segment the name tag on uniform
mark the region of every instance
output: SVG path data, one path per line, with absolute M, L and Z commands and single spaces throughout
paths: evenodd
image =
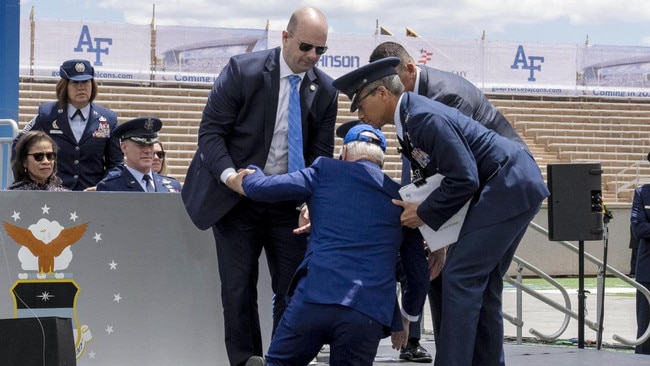
M 644 206 L 644 209 L 650 209 L 650 206 Z
M 64 133 L 60 130 L 53 129 L 48 132 L 51 134 L 62 134 Z

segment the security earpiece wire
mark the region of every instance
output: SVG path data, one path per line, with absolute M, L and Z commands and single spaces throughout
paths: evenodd
M 39 317 L 19 295 L 14 291 L 12 291 L 17 300 L 29 310 L 37 321 L 41 329 L 42 339 L 42 358 L 43 366 L 46 366 L 45 351 L 46 344 L 45 341 L 45 334 L 44 327 Z M 4 236 L 2 232 L 0 232 L 0 245 L 2 248 L 2 254 L 4 258 L 5 266 L 7 273 L 7 278 L 12 278 L 9 266 L 8 257 L 6 253 Z

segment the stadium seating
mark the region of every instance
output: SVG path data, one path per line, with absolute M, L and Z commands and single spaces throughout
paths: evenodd
M 607 202 L 631 202 L 632 190 L 637 184 L 646 182 L 650 176 L 650 164 L 645 160 L 650 148 L 650 134 L 647 126 L 650 119 L 650 103 L 643 100 L 612 99 L 582 96 L 526 96 L 491 94 L 489 98 L 522 135 L 529 146 L 545 176 L 547 163 L 600 162 L 603 168 L 603 196 Z M 167 82 L 127 82 L 99 81 L 99 93 L 96 102 L 114 110 L 117 114 L 120 123 L 135 117 L 154 116 L 161 118 L 165 124 L 159 135 L 168 153 L 167 160 L 169 175 L 183 181 L 188 164 L 195 150 L 200 119 L 211 85 L 205 84 L 182 84 Z M 21 129 L 35 115 L 40 104 L 55 100 L 55 84 L 58 79 L 22 77 L 20 81 L 19 107 L 19 125 Z M 401 173 L 401 160 L 397 149 L 398 145 L 392 126 L 384 128 L 388 141 L 388 154 L 384 169 L 389 176 L 399 180 Z M 349 100 L 343 94 L 340 98 L 337 125 L 357 117 L 349 112 Z M 336 138 L 335 155 L 340 152 L 341 139 Z

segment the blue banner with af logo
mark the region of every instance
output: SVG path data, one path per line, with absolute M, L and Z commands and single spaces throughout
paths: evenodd
M 0 191 L 0 314 L 0 318 L 64 317 L 72 319 L 77 365 L 228 365 L 224 343 L 223 320 L 215 245 L 211 231 L 201 231 L 195 228 L 187 216 L 179 195 L 111 192 L 64 192 Z M 270 338 L 272 297 L 268 271 L 262 258 L 260 264 L 259 302 L 265 349 Z

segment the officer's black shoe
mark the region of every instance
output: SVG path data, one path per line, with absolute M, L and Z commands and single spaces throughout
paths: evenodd
M 405 347 L 400 352 L 399 358 L 405 360 L 415 362 L 428 363 L 432 362 L 432 358 L 428 351 L 421 346 L 417 341 L 413 342 L 409 341 Z
M 259 356 L 251 356 L 247 361 L 245 365 L 246 366 L 265 366 L 267 365 L 265 359 Z

